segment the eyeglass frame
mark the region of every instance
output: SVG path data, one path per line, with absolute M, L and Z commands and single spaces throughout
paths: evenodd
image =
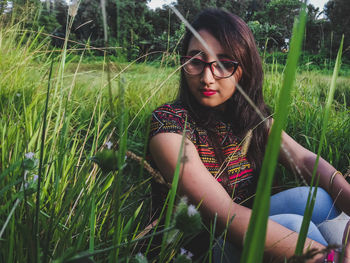
M 193 56 L 182 56 L 180 59 L 182 66 L 183 64 L 184 71 L 188 74 L 192 76 L 201 75 L 206 67 L 209 66 L 209 68 L 214 77 L 218 79 L 222 79 L 231 77 L 237 70 L 239 66 L 239 62 L 233 61 L 234 60 L 225 59 L 219 60 L 220 63 L 222 61 L 233 62 L 234 68 L 233 72 L 228 76 L 222 77 L 220 77 L 215 74 L 214 73 L 212 66 L 213 63 L 217 62 L 219 61 L 214 61 L 210 62 L 205 61 L 199 58 L 197 58 Z M 191 61 L 191 60 L 196 59 L 200 61 L 204 64 L 202 71 L 197 74 L 192 74 L 186 71 L 185 65 Z M 185 59 L 188 59 L 185 63 L 181 62 Z M 219 63 L 218 65 L 221 67 Z

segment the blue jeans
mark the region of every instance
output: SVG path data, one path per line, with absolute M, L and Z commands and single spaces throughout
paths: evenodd
M 270 207 L 270 219 L 280 224 L 293 231 L 299 232 L 301 225 L 310 187 L 296 187 L 271 196 Z M 338 216 L 340 213 L 337 208 L 334 207 L 332 198 L 329 195 L 324 189 L 318 188 L 312 217 L 308 231 L 308 237 L 326 246 L 328 244 L 317 227 L 320 224 L 326 220 L 332 219 Z M 232 244 L 226 241 L 223 251 L 222 249 L 224 241 L 219 240 L 217 245 L 213 250 L 213 262 L 216 263 L 222 262 L 223 263 L 239 263 L 241 252 Z

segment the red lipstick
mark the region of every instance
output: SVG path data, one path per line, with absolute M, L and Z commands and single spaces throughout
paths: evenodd
M 209 97 L 217 93 L 218 92 L 214 90 L 210 90 L 204 89 L 206 90 L 201 90 L 201 92 L 204 96 Z

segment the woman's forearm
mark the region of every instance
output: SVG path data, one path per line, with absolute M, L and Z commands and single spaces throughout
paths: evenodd
M 295 251 L 298 237 L 298 233 L 294 232 L 271 220 L 268 220 L 265 245 L 265 257 L 269 259 L 269 262 L 285 262 L 284 260 L 293 256 Z M 241 248 L 243 247 L 244 237 L 247 231 L 251 214 L 251 209 L 232 203 L 224 210 L 230 214 L 229 218 L 234 217 L 228 229 L 229 232 L 228 239 L 237 246 Z M 325 248 L 325 247 L 317 242 L 310 239 L 307 239 L 304 246 L 305 247 L 304 252 L 305 252 L 309 249 L 316 249 L 321 250 Z M 218 220 L 221 225 L 222 230 L 229 221 L 227 217 L 220 217 L 218 212 Z M 323 262 L 324 256 L 322 255 L 318 255 L 308 262 Z

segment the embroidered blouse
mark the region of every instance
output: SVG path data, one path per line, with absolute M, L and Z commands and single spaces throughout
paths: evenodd
M 152 112 L 150 132 L 150 138 L 159 133 L 175 133 L 182 134 L 186 123 L 186 137 L 194 144 L 203 163 L 208 170 L 224 187 L 236 203 L 247 205 L 251 203 L 249 199 L 254 194 L 257 180 L 250 163 L 242 152 L 242 148 L 239 140 L 232 132 L 231 125 L 219 120 L 215 124 L 215 133 L 224 156 L 224 161 L 221 165 L 217 159 L 214 150 L 208 138 L 208 134 L 206 130 L 199 126 L 186 109 L 180 103 L 164 104 Z

